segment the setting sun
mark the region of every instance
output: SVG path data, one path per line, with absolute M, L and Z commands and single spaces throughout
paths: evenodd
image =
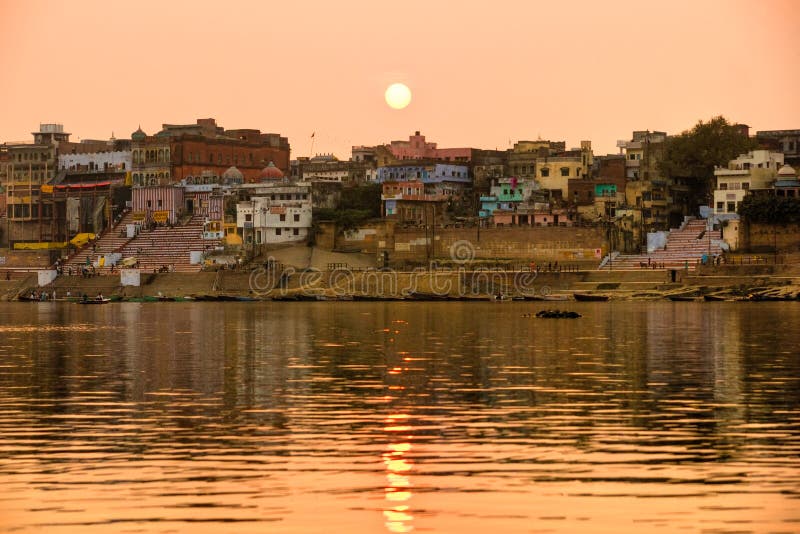
M 401 83 L 394 83 L 388 87 L 385 93 L 385 98 L 388 105 L 394 109 L 402 109 L 408 106 L 411 100 L 411 91 L 407 86 Z

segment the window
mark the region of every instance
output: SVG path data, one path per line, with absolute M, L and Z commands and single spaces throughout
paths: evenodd
M 745 190 L 749 190 L 749 183 L 747 182 L 743 182 L 741 185 L 741 189 Z
M 283 222 L 287 219 L 286 218 L 285 214 L 280 214 L 280 221 Z
M 563 167 L 559 170 L 561 171 L 561 176 L 564 177 L 568 177 L 569 175 L 569 168 L 567 167 Z
M 294 214 L 293 218 L 295 223 L 300 221 L 300 215 L 298 214 Z
M 245 215 L 245 221 L 247 222 L 251 222 L 252 220 L 252 214 L 248 213 L 246 214 Z
M 293 234 L 294 236 L 298 236 L 299 234 L 299 230 L 298 228 L 294 228 L 293 230 Z
M 732 213 L 734 213 L 736 210 L 736 203 L 734 202 L 727 202 L 727 212 Z
M 158 199 L 157 202 L 158 209 L 159 208 L 161 208 L 163 204 L 163 203 L 162 199 Z
M 727 190 L 728 188 L 728 184 L 724 182 L 719 184 L 719 190 Z
M 546 167 L 541 169 L 541 176 L 544 177 L 549 177 L 549 168 Z
M 276 236 L 280 236 L 281 234 L 281 228 L 276 228 L 275 230 L 275 234 Z
M 724 202 L 720 201 L 716 203 L 716 211 L 718 212 L 722 212 L 724 209 Z
M 152 204 L 151 200 L 147 200 L 146 202 L 146 206 L 149 210 L 152 206 Z

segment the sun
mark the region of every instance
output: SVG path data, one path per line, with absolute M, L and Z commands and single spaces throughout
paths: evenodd
M 394 83 L 387 88 L 385 92 L 385 100 L 390 107 L 394 109 L 402 109 L 408 106 L 411 100 L 411 91 L 407 86 L 401 83 Z

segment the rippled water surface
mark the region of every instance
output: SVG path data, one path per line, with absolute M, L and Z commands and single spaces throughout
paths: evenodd
M 543 307 L 528 303 L 166 303 L 90 306 L 56 303 L 0 305 L 0 532 L 429 532 L 800 532 L 800 305 L 793 303 L 572 303 L 565 306 L 585 315 L 577 320 L 536 319 L 524 316 Z

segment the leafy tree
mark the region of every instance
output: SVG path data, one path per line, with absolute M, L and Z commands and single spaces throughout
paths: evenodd
M 714 187 L 714 167 L 727 165 L 730 160 L 757 147 L 757 142 L 743 134 L 737 125 L 729 123 L 727 119 L 718 115 L 707 122 L 699 121 L 692 130 L 667 138 L 664 155 L 659 164 L 660 171 L 667 176 L 690 186 L 690 202 L 695 205 L 705 203 Z
M 367 184 L 355 187 L 343 189 L 339 208 L 345 210 L 359 210 L 368 212 L 370 217 L 378 218 L 381 217 L 381 199 L 382 185 L 378 183 L 374 184 Z
M 740 204 L 738 211 L 739 215 L 751 222 L 765 224 L 781 225 L 794 224 L 800 224 L 800 199 L 796 198 L 781 197 L 770 195 L 755 195 L 751 194 L 746 196 Z

